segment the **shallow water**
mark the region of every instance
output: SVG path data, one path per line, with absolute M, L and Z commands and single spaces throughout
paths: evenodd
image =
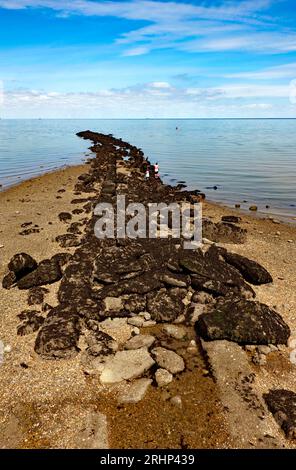
M 251 120 L 238 119 L 212 120 L 148 120 L 0 120 L 0 182 L 2 189 L 30 177 L 67 165 L 80 164 L 86 157 L 89 143 L 76 137 L 75 132 L 88 129 L 105 133 L 111 133 L 142 148 L 152 162 L 158 161 L 161 175 L 166 183 L 175 183 L 181 180 L 186 182 L 189 188 L 198 188 L 206 193 L 208 199 L 228 204 L 241 203 L 242 208 L 247 208 L 252 204 L 258 205 L 259 210 L 296 217 L 296 139 L 295 126 L 296 120 L 265 119 Z

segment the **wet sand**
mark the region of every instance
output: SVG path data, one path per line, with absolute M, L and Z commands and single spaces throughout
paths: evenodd
M 208 372 L 207 365 L 201 351 L 196 356 L 186 358 L 189 368 L 163 392 L 152 386 L 142 402 L 134 405 L 117 405 L 116 396 L 122 385 L 113 386 L 112 390 L 99 386 L 98 379 L 85 375 L 78 359 L 51 361 L 42 360 L 34 351 L 35 335 L 17 336 L 18 314 L 27 308 L 27 292 L 14 289 L 7 291 L 0 287 L 1 316 L 0 321 L 0 340 L 11 347 L 11 352 L 5 353 L 4 361 L 0 368 L 0 382 L 2 393 L 0 399 L 0 448 L 69 448 L 78 446 L 76 434 L 87 413 L 93 410 L 106 414 L 108 420 L 109 446 L 114 448 L 231 448 L 236 446 L 228 431 L 223 407 L 214 380 Z M 8 262 L 15 253 L 27 252 L 39 261 L 61 251 L 74 252 L 73 248 L 61 249 L 54 237 L 66 232 L 66 225 L 57 218 L 60 212 L 68 212 L 79 206 L 70 205 L 71 200 L 76 197 L 74 187 L 78 176 L 86 170 L 87 164 L 65 169 L 30 180 L 0 193 L 0 211 L 1 215 L 0 244 L 0 276 L 2 280 Z M 226 245 L 230 250 L 244 255 L 261 263 L 273 275 L 274 283 L 255 288 L 258 300 L 276 308 L 291 328 L 292 336 L 296 337 L 296 281 L 295 276 L 296 228 L 285 224 L 276 224 L 269 220 L 259 219 L 219 205 L 204 202 L 204 215 L 218 222 L 223 215 L 242 215 L 241 226 L 248 229 L 247 243 L 240 245 Z M 274 386 L 296 390 L 295 366 L 289 360 L 290 348 L 284 348 L 282 352 L 271 354 L 265 367 L 254 366 L 262 394 Z M 54 306 L 59 282 L 49 287 L 45 302 Z M 30 222 L 39 232 L 21 236 L 22 225 Z M 184 399 L 181 410 L 167 399 L 178 394 Z M 161 341 L 161 327 L 157 325 L 154 332 Z M 73 222 L 81 220 L 86 214 L 73 216 Z M 286 447 L 292 446 L 288 441 Z

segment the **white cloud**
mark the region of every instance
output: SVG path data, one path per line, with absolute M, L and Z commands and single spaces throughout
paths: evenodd
M 260 109 L 265 110 L 270 109 L 274 106 L 272 104 L 266 103 L 252 103 L 243 106 L 241 107 L 248 109 Z
M 162 48 L 174 48 L 190 52 L 203 51 L 248 50 L 252 51 L 282 53 L 296 50 L 296 34 L 285 25 L 284 19 L 269 17 L 265 13 L 276 0 L 251 0 L 229 1 L 225 0 L 217 6 L 212 6 L 208 4 L 195 5 L 190 3 L 173 1 L 167 2 L 151 0 L 109 1 L 71 0 L 0 0 L 0 7 L 8 9 L 44 8 L 54 10 L 57 15 L 66 17 L 70 15 L 96 16 L 100 17 L 109 16 L 132 20 L 143 20 L 150 24 L 125 33 L 118 39 L 117 43 L 123 45 L 133 45 L 123 53 L 127 56 L 134 56 L 146 54 L 151 50 Z
M 168 89 L 172 87 L 171 86 L 168 82 L 151 82 L 153 83 L 149 84 L 152 88 L 164 89 Z
M 268 68 L 263 69 L 259 71 L 247 72 L 243 72 L 232 74 L 225 75 L 225 78 L 240 78 L 254 80 L 270 80 L 288 78 L 292 78 L 296 77 L 296 62 L 294 63 L 290 63 Z
M 143 55 L 149 53 L 149 49 L 148 47 L 144 47 L 140 46 L 138 47 L 132 48 L 125 51 L 124 51 L 123 55 L 126 56 L 136 56 Z
M 260 112 L 267 113 L 274 109 L 274 99 L 281 100 L 281 112 L 290 104 L 289 99 L 289 88 L 277 86 L 267 87 L 260 87 L 253 85 L 238 87 L 223 86 L 219 88 L 176 88 L 165 82 L 156 82 L 119 89 L 104 89 L 91 93 L 58 93 L 54 91 L 46 92 L 42 90 L 30 90 L 22 89 L 4 92 L 4 101 L 2 109 L 2 117 L 94 117 L 107 118 L 174 117 L 200 117 L 224 112 L 251 113 L 256 116 Z M 268 101 L 258 101 L 264 97 Z

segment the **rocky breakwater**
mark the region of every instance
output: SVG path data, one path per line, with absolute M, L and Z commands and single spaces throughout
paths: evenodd
M 242 345 L 272 345 L 287 344 L 290 333 L 289 328 L 278 313 L 255 299 L 256 295 L 252 286 L 272 282 L 272 278 L 265 268 L 254 261 L 230 252 L 219 246 L 220 242 L 245 243 L 247 232 L 229 219 L 216 223 L 205 219 L 203 225 L 204 245 L 196 250 L 185 250 L 182 238 L 132 239 L 115 238 L 97 239 L 94 228 L 98 218 L 93 212 L 97 202 L 111 203 L 116 214 L 116 197 L 123 194 L 128 202 L 140 202 L 146 206 L 150 203 L 193 203 L 203 201 L 204 195 L 198 191 L 189 191 L 163 184 L 160 178 L 151 178 L 146 182 L 143 176 L 147 160 L 141 150 L 112 136 L 86 131 L 77 135 L 93 142 L 91 149 L 96 156 L 89 161 L 89 171 L 79 177 L 75 189 L 78 197 L 72 201 L 74 208 L 72 213 L 86 215 L 80 223 L 71 223 L 71 213 L 63 213 L 59 216 L 67 228 L 67 233 L 56 237 L 61 247 L 74 249 L 74 254 L 60 253 L 48 260 L 38 262 L 26 253 L 16 254 L 8 265 L 8 271 L 3 280 L 3 288 L 28 289 L 28 302 L 34 309 L 20 313 L 21 322 L 17 334 L 37 334 L 34 351 L 44 359 L 69 359 L 79 354 L 85 373 L 97 374 L 102 384 L 113 384 L 128 380 L 128 387 L 120 398 L 124 402 L 134 402 L 141 399 L 151 384 L 161 387 L 168 385 L 176 374 L 181 374 L 188 365 L 174 345 L 184 342 L 189 328 L 197 337 L 189 343 L 188 350 L 197 348 L 196 343 L 200 338 L 208 342 L 225 340 Z M 56 306 L 44 304 L 45 285 L 60 282 Z M 166 335 L 173 340 L 162 343 L 151 331 L 158 324 L 162 324 Z

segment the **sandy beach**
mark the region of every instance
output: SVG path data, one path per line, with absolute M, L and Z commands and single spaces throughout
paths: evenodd
M 183 356 L 187 366 L 185 371 L 165 388 L 151 386 L 141 401 L 131 404 L 119 404 L 117 398 L 124 390 L 125 382 L 112 385 L 101 385 L 97 376 L 86 373 L 80 356 L 59 360 L 45 360 L 33 350 L 37 333 L 21 336 L 17 334 L 21 312 L 33 309 L 44 315 L 57 304 L 57 294 L 61 281 L 44 286 L 47 290 L 42 308 L 38 305 L 28 307 L 28 291 L 15 288 L 7 290 L 0 287 L 0 339 L 6 348 L 0 370 L 1 395 L 0 400 L 0 448 L 73 448 L 88 447 L 88 442 L 84 435 L 86 424 L 94 415 L 103 422 L 96 448 L 208 448 L 259 447 L 258 442 L 245 442 L 240 427 L 234 433 L 217 379 L 200 346 L 193 353 L 188 350 L 189 341 L 196 339 L 194 328 L 185 325 L 186 341 L 176 344 L 175 350 Z M 17 253 L 27 253 L 39 262 L 61 252 L 73 254 L 76 247 L 62 248 L 55 238 L 65 233 L 69 225 L 57 217 L 61 213 L 71 213 L 71 223 L 81 222 L 81 231 L 92 215 L 84 211 L 73 215 L 73 210 L 82 208 L 86 202 L 71 204 L 72 199 L 96 197 L 100 190 L 99 182 L 94 192 L 78 195 L 75 186 L 78 177 L 89 170 L 88 164 L 56 171 L 27 181 L 0 193 L 1 226 L 0 231 L 0 279 L 6 274 L 9 261 Z M 241 216 L 240 227 L 247 230 L 247 240 L 242 244 L 218 243 L 222 247 L 256 261 L 266 268 L 274 282 L 253 287 L 257 300 L 276 310 L 290 327 L 292 339 L 296 337 L 296 284 L 295 269 L 296 247 L 296 227 L 249 215 L 242 212 L 205 201 L 203 205 L 203 216 L 216 223 L 225 215 Z M 265 363 L 255 364 L 252 358 L 252 348 L 244 352 L 256 377 L 255 391 L 260 397 L 273 388 L 286 389 L 296 392 L 296 365 L 289 360 L 292 349 L 286 345 L 267 354 Z M 278 444 L 273 447 L 295 448 L 295 441 L 287 439 L 269 411 L 270 433 Z M 165 344 L 167 340 L 160 323 L 145 329 L 145 333 L 156 336 L 159 344 Z M 83 334 L 79 340 L 80 350 L 86 348 Z M 173 397 L 182 397 L 182 407 L 172 401 Z M 121 175 L 125 171 L 122 164 Z

